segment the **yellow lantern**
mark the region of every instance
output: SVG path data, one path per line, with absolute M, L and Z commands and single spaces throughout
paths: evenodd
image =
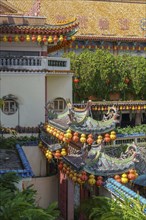
M 95 176 L 94 175 L 90 175 L 88 181 L 88 183 L 92 186 L 96 183 Z
M 126 177 L 122 177 L 121 179 L 121 183 L 127 184 L 126 183 L 128 182 L 128 178 Z
M 83 143 L 87 142 L 86 141 L 86 135 L 85 134 L 81 134 L 80 142 Z
M 39 34 L 37 37 L 37 41 L 40 43 L 42 40 L 42 38 Z
M 67 153 L 65 148 L 62 148 L 61 153 L 62 156 L 66 156 Z
M 14 38 L 15 43 L 16 42 L 19 42 L 19 36 L 17 34 Z
M 123 173 L 122 176 L 123 178 L 127 178 L 127 174 L 125 173 Z
M 116 132 L 114 131 L 112 131 L 110 135 L 110 138 L 112 141 L 116 139 Z
M 74 36 L 71 37 L 72 41 L 75 41 L 76 37 Z
M 63 39 L 63 35 L 60 35 L 59 39 L 62 43 Z
M 49 36 L 48 41 L 48 43 L 52 43 L 53 41 L 53 40 L 52 36 Z
M 3 37 L 3 41 L 6 42 L 8 41 L 8 39 L 6 35 Z
M 26 41 L 29 42 L 30 42 L 30 35 L 26 35 Z

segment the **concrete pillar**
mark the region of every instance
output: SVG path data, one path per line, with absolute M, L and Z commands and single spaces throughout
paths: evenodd
M 139 109 L 136 113 L 135 118 L 135 127 L 137 125 L 141 125 L 142 118 L 141 111 Z

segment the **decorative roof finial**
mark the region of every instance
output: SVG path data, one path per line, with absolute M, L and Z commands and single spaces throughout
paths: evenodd
M 40 12 L 41 3 L 39 2 L 42 0 L 34 0 L 34 2 L 30 10 L 26 15 L 31 16 L 39 16 Z

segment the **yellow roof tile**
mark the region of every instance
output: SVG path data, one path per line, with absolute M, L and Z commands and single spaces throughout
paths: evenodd
M 126 37 L 137 37 L 142 38 L 146 35 L 146 30 L 142 29 L 142 21 L 145 21 L 146 5 L 143 3 L 132 3 L 110 2 L 105 1 L 67 0 L 41 0 L 40 15 L 47 17 L 47 24 L 55 24 L 60 21 L 69 20 L 74 19 L 72 18 L 77 18 L 80 23 L 79 30 L 77 35 L 90 35 L 97 36 L 102 37 L 100 36 Z M 12 3 L 17 7 L 26 12 L 28 12 L 32 6 L 35 0 L 25 0 L 23 1 L 19 0 L 7 0 Z

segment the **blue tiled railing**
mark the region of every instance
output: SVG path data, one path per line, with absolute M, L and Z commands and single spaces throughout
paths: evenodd
M 112 178 L 108 178 L 104 185 L 105 187 L 106 188 L 112 193 L 116 196 L 120 198 L 124 198 L 122 197 L 128 198 L 135 199 L 139 200 L 141 205 L 146 205 L 146 199 L 143 197 L 139 195 L 132 190 L 118 182 Z
M 16 169 L 4 170 L 0 170 L 0 174 L 2 174 L 10 172 L 15 172 L 23 178 L 31 177 L 34 176 L 34 175 L 31 168 L 26 156 L 22 148 L 19 144 L 16 144 L 16 149 L 18 153 L 23 166 L 23 169 Z

